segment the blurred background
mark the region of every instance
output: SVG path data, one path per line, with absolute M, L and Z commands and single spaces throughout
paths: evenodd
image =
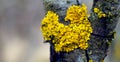
M 49 44 L 45 43 L 42 42 L 44 41 L 41 32 L 39 28 L 40 28 L 40 21 L 44 16 L 45 10 L 44 12 L 43 0 L 0 0 L 0 62 L 49 62 Z M 120 45 L 119 47 L 120 41 L 120 22 L 118 22 L 116 29 L 117 34 L 116 35 L 114 43 L 113 42 L 116 52 L 115 50 L 116 54 L 115 57 L 118 57 L 115 59 L 119 59 L 120 55 Z M 88 7 L 89 12 L 92 5 L 93 1 L 91 0 L 82 0 L 82 2 L 86 4 Z M 105 62 L 110 62 L 111 56 L 111 51 L 105 59 Z

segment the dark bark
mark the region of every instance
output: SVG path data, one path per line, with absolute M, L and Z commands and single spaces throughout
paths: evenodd
M 114 30 L 116 26 L 120 13 L 119 4 L 120 0 L 94 0 L 93 3 L 92 11 L 91 12 L 91 16 L 89 18 L 92 25 L 93 30 L 93 34 L 92 32 L 89 43 L 89 47 L 86 51 L 78 49 L 76 49 L 73 51 L 68 53 L 64 52 L 59 52 L 59 53 L 54 50 L 54 46 L 50 41 L 50 62 L 89 62 L 89 60 L 93 60 L 93 62 L 99 62 L 104 59 L 107 55 L 107 53 L 109 46 L 109 42 L 110 44 L 113 40 L 114 38 L 113 34 L 114 36 Z M 63 20 L 59 22 L 61 22 L 65 24 L 67 23 L 65 23 L 63 18 L 65 17 L 66 11 L 69 6 L 73 4 L 79 5 L 81 4 L 79 0 L 63 0 L 65 1 L 59 0 L 44 0 L 44 2 L 46 13 L 49 10 L 55 11 L 60 17 L 61 20 Z M 108 17 L 98 18 L 97 16 L 93 11 L 94 6 L 95 7 L 100 8 L 102 12 L 103 11 L 107 16 Z M 110 13 L 113 15 L 109 16 L 109 14 Z
M 87 62 L 86 59 L 85 55 L 84 55 L 85 53 L 86 52 L 79 49 L 75 49 L 74 51 L 68 53 L 64 52 L 56 52 L 54 49 L 54 47 L 52 43 L 50 43 L 50 62 Z
M 114 38 L 114 34 L 115 32 L 114 30 L 117 24 L 119 16 L 119 10 L 120 12 L 119 5 L 120 0 L 94 0 L 94 2 L 90 18 L 89 18 L 93 28 L 93 32 L 91 36 L 91 40 L 89 41 L 89 45 L 90 47 L 88 49 L 88 54 L 89 58 L 90 59 L 91 59 L 95 62 L 100 62 L 101 60 L 105 60 L 104 59 L 107 55 L 108 50 L 109 46 L 109 42 L 110 43 L 112 42 Z M 107 17 L 99 18 L 97 17 L 93 11 L 94 6 L 95 7 L 102 9 L 102 10 L 106 15 L 107 13 Z M 109 14 L 110 13 L 113 15 L 109 16 Z M 89 54 L 91 52 L 93 53 Z

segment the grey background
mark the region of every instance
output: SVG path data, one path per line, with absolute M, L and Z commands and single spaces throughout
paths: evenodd
M 44 41 L 41 33 L 39 29 L 40 27 L 40 21 L 44 16 L 44 12 L 43 1 L 41 0 L 0 0 L 0 62 L 49 62 L 49 44 L 46 43 L 46 44 L 42 42 Z M 116 38 L 116 42 L 117 44 L 120 40 L 120 22 L 119 22 L 116 29 L 117 33 Z M 82 2 L 86 4 L 88 7 L 89 12 L 92 5 L 93 1 L 91 0 L 82 0 Z M 106 61 L 110 62 L 109 59 L 109 57 L 107 57 Z M 110 57 L 110 54 L 109 55 Z

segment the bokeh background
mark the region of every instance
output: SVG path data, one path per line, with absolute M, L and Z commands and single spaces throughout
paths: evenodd
M 43 0 L 0 0 L 0 62 L 49 62 L 49 44 L 45 43 L 42 42 L 44 41 L 42 35 L 42 34 L 39 28 L 40 28 L 40 21 L 44 16 L 45 13 L 43 4 Z M 116 62 L 113 60 L 112 53 L 114 52 L 110 52 L 114 49 L 116 50 L 114 54 L 115 55 L 115 59 L 119 59 L 120 55 L 120 48 L 119 43 L 120 45 L 120 22 L 118 22 L 116 29 L 115 29 L 117 33 L 115 39 L 114 43 L 113 41 L 112 50 L 111 48 L 109 53 L 108 51 L 108 55 L 105 59 L 105 62 Z M 92 6 L 93 0 L 82 0 L 82 2 L 86 4 L 88 7 L 89 12 Z M 117 62 L 117 60 L 115 61 Z

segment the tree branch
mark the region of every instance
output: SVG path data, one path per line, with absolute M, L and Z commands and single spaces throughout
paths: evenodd
M 89 47 L 88 50 L 84 51 L 79 49 L 75 49 L 74 51 L 68 53 L 62 52 L 58 52 L 60 53 L 55 52 L 54 47 L 52 43 L 50 43 L 50 62 L 88 62 L 89 60 L 93 60 L 93 62 L 99 62 L 104 59 L 107 55 L 107 51 L 109 47 L 108 41 L 109 42 L 111 42 L 114 37 L 113 34 L 114 36 L 114 30 L 118 21 L 120 10 L 119 8 L 120 0 L 94 0 L 93 3 L 94 1 L 91 14 L 89 18 L 92 25 L 93 30 L 93 34 L 92 32 L 89 43 Z M 79 5 L 81 4 L 80 0 L 63 0 L 65 1 L 57 0 L 44 0 L 45 9 L 46 11 L 50 10 L 54 11 L 59 15 L 61 20 L 63 20 L 62 22 L 64 23 L 64 19 L 63 18 L 65 17 L 66 13 L 66 11 L 70 5 L 74 4 Z M 99 18 L 93 10 L 96 7 L 100 9 L 100 10 L 106 14 L 106 17 Z

